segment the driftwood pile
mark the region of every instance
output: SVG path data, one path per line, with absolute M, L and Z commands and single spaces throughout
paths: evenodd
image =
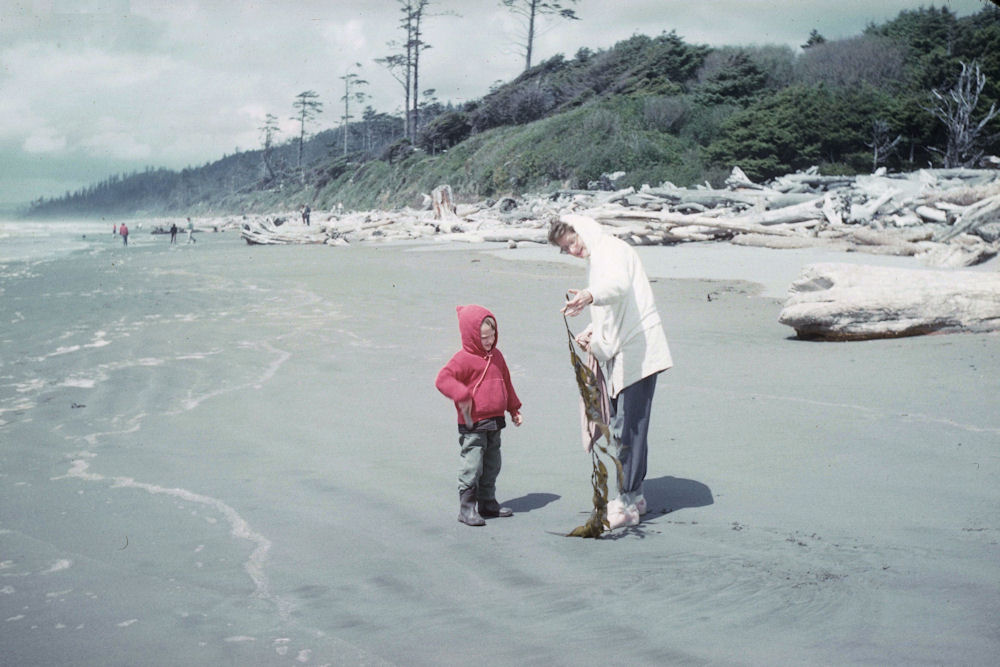
M 848 251 L 915 256 L 936 267 L 971 266 L 995 256 L 1000 246 L 1000 170 L 941 169 L 891 175 L 881 172 L 866 176 L 822 176 L 815 170 L 782 176 L 766 184 L 753 183 L 737 166 L 721 190 L 709 187 L 679 188 L 667 182 L 659 186 L 613 190 L 561 190 L 550 194 L 489 200 L 472 205 L 456 205 L 449 186 L 441 186 L 425 199 L 425 209 L 317 214 L 314 227 L 306 227 L 294 219 L 278 228 L 264 218 L 245 218 L 240 231 L 248 243 L 326 243 L 330 245 L 416 239 L 440 241 L 544 243 L 549 220 L 568 210 L 596 218 L 611 232 L 636 245 L 671 244 L 695 241 L 721 241 L 774 248 L 821 246 Z
M 667 243 L 694 240 L 727 240 L 735 244 L 780 248 L 823 246 L 835 249 L 883 254 L 919 256 L 932 266 L 971 266 L 997 254 L 1000 237 L 1000 171 L 964 169 L 930 170 L 891 176 L 883 172 L 868 176 L 821 176 L 815 170 L 781 177 L 766 185 L 755 184 L 736 167 L 726 182 L 726 189 L 681 189 L 668 184 L 635 192 L 623 191 L 582 212 L 618 228 L 634 243 Z

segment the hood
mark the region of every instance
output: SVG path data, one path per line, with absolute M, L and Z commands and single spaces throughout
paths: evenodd
M 468 352 L 483 357 L 487 353 L 482 344 L 480 331 L 483 320 L 487 317 L 492 317 L 496 320 L 495 316 L 487 309 L 478 305 L 466 305 L 456 307 L 459 321 L 459 325 L 463 349 Z M 497 325 L 496 339 L 492 348 L 496 350 L 499 335 Z
M 599 243 L 604 234 L 603 230 L 598 222 L 592 218 L 586 216 L 573 214 L 560 215 L 560 220 L 572 226 L 579 236 L 588 250 L 592 253 Z

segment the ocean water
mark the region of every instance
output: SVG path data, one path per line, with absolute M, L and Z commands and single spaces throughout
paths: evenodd
M 114 223 L 99 221 L 36 221 L 0 220 L 0 264 L 21 261 L 44 260 L 82 251 L 97 251 L 123 245 L 120 237 L 112 234 Z M 130 244 L 143 244 L 151 241 L 149 233 L 143 234 L 141 229 L 133 229 L 129 239 Z

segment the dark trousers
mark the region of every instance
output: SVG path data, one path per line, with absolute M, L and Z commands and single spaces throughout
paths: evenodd
M 494 500 L 496 492 L 495 485 L 502 465 L 501 448 L 501 430 L 491 430 L 491 431 L 475 432 L 460 434 L 459 439 L 461 460 L 458 479 L 460 491 L 473 487 L 477 488 L 477 496 L 479 500 Z
M 631 493 L 640 491 L 647 472 L 647 462 L 648 448 L 647 439 L 651 406 L 655 388 L 657 375 L 653 374 L 623 389 L 616 398 L 610 399 L 611 427 L 612 433 L 621 442 L 621 449 L 618 456 L 623 468 L 623 481 L 620 493 Z

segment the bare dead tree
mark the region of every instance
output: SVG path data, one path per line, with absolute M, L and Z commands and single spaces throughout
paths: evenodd
M 574 10 L 566 7 L 564 2 L 541 0 L 501 0 L 502 5 L 506 7 L 515 14 L 521 16 L 524 21 L 525 37 L 521 45 L 525 53 L 525 70 L 531 69 L 533 46 L 535 40 L 537 20 L 541 15 L 556 15 L 564 19 L 579 20 Z M 566 0 L 575 4 L 578 0 Z
M 891 156 L 895 151 L 897 146 L 902 139 L 902 135 L 898 135 L 894 138 L 890 140 L 891 130 L 889 123 L 882 119 L 875 119 L 872 123 L 872 140 L 866 144 L 873 152 L 873 172 Z
M 408 58 L 405 52 L 399 53 L 391 54 L 382 58 L 375 59 L 375 62 L 384 66 L 390 73 L 403 87 L 405 92 L 404 113 L 404 137 L 408 139 L 411 138 L 410 116 L 409 110 L 410 106 L 411 82 L 411 71 Z M 389 45 L 394 47 L 394 43 L 390 42 Z
M 350 103 L 352 100 L 362 104 L 368 95 L 359 89 L 352 92 L 352 88 L 356 88 L 368 84 L 367 80 L 361 79 L 357 71 L 353 72 L 349 72 L 340 78 L 344 83 L 345 92 L 341 99 L 344 103 L 344 113 L 342 117 L 343 139 L 343 154 L 346 158 L 348 151 L 349 122 L 352 117 L 350 113 Z M 359 63 L 355 63 L 355 69 L 359 69 L 362 65 Z
M 999 113 L 994 102 L 989 109 L 978 121 L 973 118 L 981 94 L 986 82 L 986 78 L 976 61 L 970 65 L 961 61 L 962 71 L 953 87 L 945 93 L 933 88 L 931 94 L 933 101 L 932 107 L 923 107 L 946 125 L 947 143 L 944 151 L 934 148 L 929 149 L 942 155 L 945 168 L 974 166 L 984 154 L 982 135 L 986 125 Z
M 271 160 L 271 156 L 275 137 L 276 137 L 279 131 L 278 119 L 274 114 L 268 113 L 263 124 L 259 129 L 261 133 L 262 145 L 263 145 L 262 158 L 268 178 L 273 179 L 275 174 Z

